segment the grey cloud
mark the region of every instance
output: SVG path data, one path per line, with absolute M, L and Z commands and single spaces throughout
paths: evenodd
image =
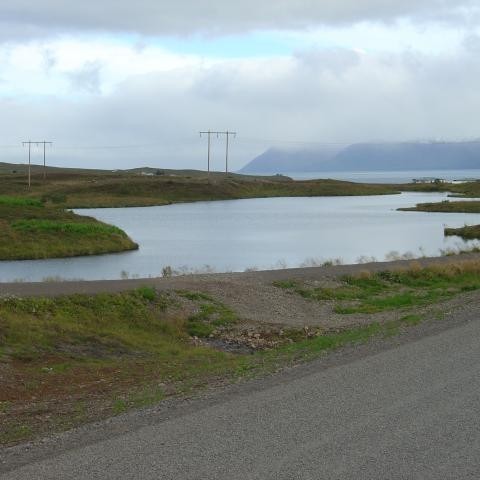
M 153 0 L 111 0 L 75 2 L 66 2 L 62 0 L 16 0 L 0 4 L 0 29 L 2 38 L 29 37 L 50 32 L 80 30 L 125 31 L 149 35 L 202 33 L 207 34 L 217 34 L 264 29 L 295 29 L 327 24 L 349 24 L 364 21 L 383 21 L 390 22 L 403 17 L 418 19 L 435 19 L 443 21 L 470 22 L 474 13 L 478 14 L 477 2 L 473 0 L 327 0 L 320 1 L 304 0 L 245 0 L 241 2 L 226 2 L 222 0 L 179 0 L 172 2 Z
M 57 33 L 58 29 L 56 28 L 54 32 L 51 29 L 48 25 L 40 23 L 33 25 L 20 20 L 8 20 L 7 17 L 2 14 L 2 7 L 0 4 L 0 43 L 13 43 L 31 40 L 34 39 L 41 39 L 46 38 L 52 34 Z
M 101 93 L 101 72 L 102 66 L 101 62 L 95 61 L 90 62 L 86 62 L 81 69 L 67 74 L 73 89 L 75 92 L 82 91 L 87 93 L 96 94 Z
M 312 68 L 319 71 L 327 71 L 336 75 L 340 75 L 359 64 L 360 58 L 358 53 L 354 51 L 339 48 L 325 49 L 316 48 L 296 52 L 295 57 L 307 68 Z

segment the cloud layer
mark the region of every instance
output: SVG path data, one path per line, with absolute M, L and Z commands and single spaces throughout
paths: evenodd
M 0 6 L 0 30 L 4 39 L 36 36 L 58 31 L 90 30 L 118 32 L 134 32 L 147 35 L 190 35 L 194 33 L 215 34 L 271 29 L 275 30 L 308 28 L 320 25 L 351 24 L 366 21 L 376 21 L 391 22 L 400 18 L 409 18 L 421 21 L 433 19 L 449 22 L 472 22 L 473 16 L 479 14 L 476 0 L 321 0 L 244 0 L 240 2 L 226 2 L 222 0 L 178 0 L 171 2 L 152 0 L 112 0 L 73 2 L 61 0 L 15 0 L 15 2 L 3 2 Z
M 126 77 L 106 95 L 100 95 L 102 71 L 108 67 L 88 62 L 74 74 L 65 73 L 66 80 L 83 94 L 79 97 L 45 95 L 29 101 L 17 96 L 0 100 L 2 134 L 9 142 L 37 137 L 55 141 L 54 157 L 65 164 L 95 166 L 100 162 L 111 168 L 148 164 L 161 167 L 204 167 L 205 141 L 198 136 L 198 131 L 208 129 L 233 129 L 239 132 L 232 149 L 232 165 L 239 168 L 262 150 L 272 145 L 284 146 L 296 141 L 315 142 L 352 142 L 369 140 L 454 139 L 478 137 L 477 118 L 480 105 L 478 86 L 480 71 L 476 51 L 477 40 L 470 36 L 465 47 L 453 56 L 427 56 L 416 52 L 367 54 L 355 50 L 311 48 L 285 57 L 250 59 L 232 59 L 204 64 L 193 59 L 191 63 L 174 62 L 168 71 L 144 73 Z M 214 139 L 216 168 L 222 168 L 223 143 Z M 49 50 L 48 75 L 61 66 L 55 59 L 55 51 Z M 15 149 L 2 151 L 4 160 L 15 159 L 24 152 Z

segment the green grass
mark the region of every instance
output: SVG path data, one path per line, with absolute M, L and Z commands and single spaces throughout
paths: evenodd
M 134 249 L 139 247 L 123 231 L 114 226 L 106 224 L 90 217 L 81 216 L 58 207 L 46 206 L 38 200 L 25 198 L 2 196 L 0 203 L 0 229 L 2 233 L 0 237 L 0 260 L 15 260 L 64 257 L 125 251 Z
M 127 235 L 120 229 L 114 226 L 100 223 L 85 223 L 65 222 L 48 220 L 32 219 L 26 220 L 19 220 L 12 223 L 11 225 L 14 229 L 25 232 L 42 232 L 65 233 L 70 233 L 83 236 L 85 235 L 114 234 L 125 236 Z
M 12 196 L 0 195 L 0 205 L 17 206 L 27 206 L 42 207 L 43 203 L 39 200 L 32 198 L 16 197 Z
M 33 360 L 50 353 L 55 352 L 59 344 L 66 346 L 80 344 L 90 345 L 90 350 L 97 353 L 98 358 L 114 356 L 116 351 L 142 350 L 153 353 L 163 350 L 164 344 L 150 335 L 154 332 L 160 332 L 166 336 L 178 336 L 180 327 L 174 323 L 161 322 L 161 314 L 167 307 L 169 298 L 156 295 L 152 299 L 150 287 L 143 287 L 133 292 L 115 295 L 101 294 L 94 297 L 78 295 L 53 299 L 47 298 L 7 298 L 0 301 L 0 330 L 2 334 L 0 344 L 0 359 L 5 356 Z
M 340 285 L 333 288 L 313 287 L 297 282 L 288 282 L 274 283 L 277 287 L 287 289 L 305 298 L 317 301 L 333 303 L 334 312 L 340 314 L 352 314 L 356 313 L 371 314 L 386 311 L 401 309 L 406 309 L 418 306 L 428 305 L 462 292 L 480 289 L 480 262 L 473 261 L 447 265 L 370 273 L 358 276 L 344 277 Z

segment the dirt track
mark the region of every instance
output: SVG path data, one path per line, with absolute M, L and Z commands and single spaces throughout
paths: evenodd
M 275 325 L 304 326 L 320 326 L 327 329 L 343 328 L 372 321 L 372 315 L 338 315 L 332 312 L 331 306 L 307 300 L 298 295 L 293 295 L 283 289 L 272 286 L 274 281 L 293 280 L 308 281 L 320 286 L 327 286 L 343 275 L 358 273 L 367 270 L 372 272 L 389 269 L 408 267 L 413 261 L 407 261 L 382 262 L 366 264 L 325 267 L 316 267 L 243 273 L 234 273 L 199 275 L 190 275 L 167 278 L 155 278 L 123 280 L 55 282 L 45 283 L 0 283 L 0 296 L 8 295 L 25 296 L 54 296 L 74 294 L 94 294 L 102 292 L 110 293 L 131 290 L 144 285 L 154 286 L 158 291 L 169 291 L 184 290 L 206 293 L 235 310 L 240 318 L 247 322 Z M 421 259 L 417 261 L 424 265 L 447 263 L 480 259 L 480 254 L 466 254 L 458 256 Z M 387 314 L 389 319 L 402 312 L 374 315 L 381 322 Z M 465 303 L 460 297 L 447 301 L 445 305 Z M 476 298 L 474 301 L 479 301 L 480 293 L 474 292 L 468 295 Z

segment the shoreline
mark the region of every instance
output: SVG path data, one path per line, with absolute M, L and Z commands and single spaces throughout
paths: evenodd
M 53 296 L 75 294 L 118 293 L 132 290 L 141 286 L 152 286 L 160 291 L 193 287 L 197 288 L 203 284 L 250 280 L 263 283 L 292 279 L 309 280 L 314 280 L 319 277 L 336 278 L 366 271 L 376 272 L 393 269 L 409 267 L 413 263 L 417 263 L 424 267 L 436 264 L 449 264 L 480 259 L 480 253 L 475 252 L 456 255 L 364 263 L 313 267 L 298 267 L 283 269 L 241 272 L 208 273 L 180 275 L 169 277 L 153 277 L 107 280 L 75 280 L 24 282 L 0 282 L 0 296 L 12 295 L 37 296 Z

